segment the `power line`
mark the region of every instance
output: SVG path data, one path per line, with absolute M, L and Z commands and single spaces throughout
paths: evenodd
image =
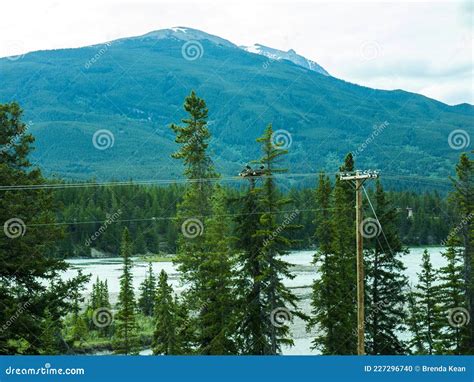
M 14 191 L 44 189 L 62 189 L 75 188 L 98 187 L 134 186 L 147 185 L 187 184 L 205 182 L 217 182 L 236 181 L 241 180 L 241 176 L 221 176 L 223 177 L 187 179 L 165 179 L 128 181 L 92 182 L 60 183 L 27 184 L 17 185 L 4 185 L 0 186 L 0 191 Z M 449 187 L 452 183 L 447 179 L 441 178 L 425 177 L 417 175 L 404 175 L 400 176 L 396 175 L 392 176 L 384 174 L 384 178 L 389 179 L 396 179 L 405 178 L 405 181 L 410 181 L 427 184 L 433 183 L 444 184 Z M 304 173 L 282 174 L 262 175 L 261 178 L 293 178 L 316 177 L 322 172 L 316 173 Z M 324 173 L 328 175 L 338 175 L 339 171 L 335 173 Z
M 378 223 L 383 236 L 391 253 L 393 253 L 393 251 L 389 243 L 382 226 L 378 217 L 373 206 L 369 196 L 364 186 L 362 186 L 364 192 L 368 201 L 370 207 Z
M 93 224 L 104 223 L 110 221 L 110 224 L 116 223 L 127 222 L 154 221 L 163 221 L 174 220 L 179 219 L 175 216 L 169 216 L 167 217 L 155 217 L 147 218 L 125 219 L 108 219 L 102 220 L 80 221 L 45 223 L 29 224 L 25 224 L 26 227 L 52 226 L 65 225 L 72 225 Z M 223 217 L 248 216 L 252 215 L 261 214 L 261 211 L 255 211 L 257 212 L 231 214 L 190 216 L 186 217 L 180 217 L 178 218 L 184 220 L 193 218 L 198 219 L 205 219 L 211 217 Z M 336 207 L 330 207 L 332 208 L 308 209 L 299 209 L 269 212 L 264 212 L 267 214 L 276 214 L 274 215 L 296 212 L 294 211 L 303 212 L 311 212 L 329 210 L 336 210 Z

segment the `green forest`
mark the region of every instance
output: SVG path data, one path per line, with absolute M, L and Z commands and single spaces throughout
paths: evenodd
M 87 182 L 74 187 L 64 183 L 65 188 L 54 189 L 52 193 L 57 206 L 57 220 L 65 223 L 66 234 L 57 250 L 68 257 L 88 257 L 96 255 L 118 256 L 120 243 L 119 237 L 125 226 L 129 229 L 133 239 L 132 253 L 141 255 L 150 254 L 167 254 L 176 252 L 176 240 L 180 228 L 176 220 L 177 207 L 182 200 L 185 188 L 182 184 L 159 186 L 142 185 L 133 183 L 116 185 L 112 182 L 99 187 Z M 387 191 L 387 197 L 396 208 L 396 218 L 397 231 L 403 243 L 410 246 L 433 245 L 440 245 L 449 233 L 450 227 L 460 220 L 457 210 L 452 208 L 447 194 L 441 190 L 429 192 L 397 191 Z M 300 229 L 286 233 L 294 242 L 290 248 L 301 249 L 313 248 L 319 244 L 319 238 L 314 234 L 317 206 L 315 198 L 316 185 L 314 189 L 302 188 L 283 189 L 282 193 L 291 201 L 281 210 L 281 216 L 295 210 L 299 211 L 293 222 L 300 225 Z M 239 213 L 239 205 L 232 202 L 245 191 L 246 181 L 238 180 L 237 185 L 221 187 L 225 194 L 227 214 L 235 215 Z M 96 241 L 93 236 L 104 224 L 108 226 Z M 373 196 L 374 190 L 368 189 L 369 195 Z
M 341 173 L 352 173 L 358 168 L 352 153 L 347 154 L 333 173 L 314 173 L 312 188 L 290 188 L 286 182 L 288 149 L 273 140 L 273 125 L 262 126 L 260 137 L 253 143 L 261 157 L 249 158 L 238 182 L 225 182 L 214 166 L 206 102 L 192 91 L 184 100 L 185 118 L 169 126 L 176 143 L 172 159 L 183 166 L 183 181 L 164 185 L 141 184 L 132 182 L 82 183 L 44 178 L 40 169 L 29 161 L 35 142 L 22 118 L 22 111 L 18 103 L 0 104 L 0 219 L 4 233 L 0 237 L 0 354 L 83 354 L 106 350 L 118 354 L 134 355 L 149 347 L 155 355 L 201 354 L 206 355 L 276 355 L 294 344 L 289 325 L 294 318 L 304 320 L 308 331 L 315 334 L 311 344 L 322 355 L 357 355 L 356 252 L 356 231 L 364 229 L 364 241 L 365 283 L 365 352 L 373 355 L 444 354 L 474 354 L 474 288 L 472 275 L 474 244 L 474 196 L 472 152 L 461 154 L 449 180 L 451 187 L 418 193 L 412 190 L 385 190 L 382 175 L 367 187 L 364 203 L 364 227 L 355 227 L 355 194 L 353 184 L 341 179 Z M 91 294 L 84 290 L 91 276 L 79 270 L 72 279 L 63 280 L 60 275 L 70 267 L 65 259 L 94 256 L 119 256 L 122 261 L 118 301 L 112 304 L 107 279 L 95 279 Z M 294 277 L 291 266 L 283 257 L 293 249 L 312 249 L 318 272 L 311 285 L 311 313 L 302 311 L 297 294 L 282 281 Z M 402 260 L 410 246 L 444 245 L 445 266 L 434 268 L 428 250 L 424 254 L 416 285 L 409 285 Z M 181 294 L 174 290 L 165 270 L 155 275 L 151 262 L 171 258 L 185 289 Z M 133 264 L 137 254 L 151 261 L 145 279 L 137 290 L 133 285 Z

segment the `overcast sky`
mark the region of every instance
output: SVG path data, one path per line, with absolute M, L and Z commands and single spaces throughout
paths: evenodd
M 379 1 L 268 1 L 262 0 L 244 1 L 197 1 L 67 0 L 13 0 L 2 3 L 2 20 L 0 24 L 0 56 L 13 55 L 33 50 L 83 46 L 176 26 L 185 26 L 203 30 L 227 39 L 239 45 L 259 43 L 283 50 L 294 49 L 298 53 L 317 62 L 333 75 L 348 81 L 377 88 L 410 90 L 452 104 L 467 102 L 474 104 L 473 85 L 473 7 L 470 1 L 399 1 L 395 2 Z

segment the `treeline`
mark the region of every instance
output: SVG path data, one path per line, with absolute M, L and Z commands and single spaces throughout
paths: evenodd
M 277 175 L 285 173 L 284 159 L 287 152 L 284 143 L 275 140 L 272 126 L 268 125 L 257 140 L 262 157 L 248 159 L 252 164 L 241 173 L 247 184 L 240 192 L 220 186 L 209 150 L 210 133 L 207 127 L 208 110 L 204 101 L 193 92 L 184 101 L 186 116 L 179 125 L 171 124 L 178 148 L 172 157 L 184 164 L 185 185 L 169 192 L 166 200 L 160 188 L 155 197 L 142 197 L 141 204 L 153 209 L 153 215 L 145 218 L 157 223 L 171 207 L 175 233 L 175 262 L 184 290 L 178 297 L 163 272 L 157 278 L 150 269 L 138 293 L 133 289 L 132 256 L 139 240 L 141 249 L 160 249 L 169 228 L 165 226 L 149 237 L 138 229 L 139 220 L 121 214 L 143 212 L 129 201 L 140 194 L 140 186 L 123 187 L 127 194 L 119 198 L 110 187 L 106 210 L 97 209 L 97 222 L 86 216 L 68 229 L 94 223 L 94 230 L 81 237 L 90 248 L 115 229 L 107 248 L 113 248 L 112 238 L 121 235 L 119 250 L 123 265 L 117 305 L 110 305 L 106 280 L 97 280 L 90 298 L 84 302 L 84 286 L 89 277 L 80 273 L 73 280 L 63 281 L 59 275 L 69 267 L 54 251 L 63 233 L 56 219 L 51 189 L 37 187 L 45 182 L 37 168 L 32 170 L 27 158 L 33 138 L 25 130 L 18 105 L 12 104 L 0 107 L 1 143 L 12 142 L 1 154 L 0 175 L 4 185 L 22 185 L 21 189 L 6 189 L 0 199 L 0 218 L 6 223 L 0 240 L 0 303 L 8 309 L 1 309 L 0 352 L 6 354 L 54 354 L 91 338 L 110 341 L 115 353 L 134 354 L 149 340 L 155 354 L 254 355 L 280 355 L 283 348 L 294 344 L 289 325 L 296 316 L 306 321 L 313 337 L 313 346 L 324 354 L 355 354 L 357 337 L 355 235 L 355 193 L 352 185 L 336 176 L 319 175 L 317 190 L 283 192 Z M 473 313 L 473 180 L 474 162 L 464 153 L 457 166 L 449 205 L 457 221 L 446 234 L 446 267 L 434 271 L 426 254 L 418 284 L 411 290 L 403 273 L 402 257 L 407 251 L 401 242 L 400 219 L 407 219 L 403 204 L 396 205 L 379 180 L 374 183 L 364 221 L 359 229 L 365 237 L 366 285 L 366 351 L 370 354 L 470 354 L 474 352 Z M 319 271 L 312 285 L 311 311 L 308 315 L 301 311 L 298 298 L 283 281 L 295 277 L 283 256 L 303 242 L 306 236 L 300 223 L 308 224 L 318 246 L 313 259 Z M 70 196 L 65 205 L 77 211 L 89 207 L 85 197 L 76 199 L 70 189 L 61 191 Z M 448 202 L 435 196 L 428 197 L 418 205 L 426 209 Z M 351 173 L 357 166 L 349 153 L 338 170 Z M 111 313 L 107 325 L 101 319 L 100 312 Z M 16 219 L 10 230 L 5 228 L 12 219 Z M 410 333 L 410 340 L 404 338 L 402 333 Z M 304 212 L 314 212 L 301 220 Z M 168 205 L 175 196 L 177 203 Z M 406 202 L 413 201 L 407 193 Z M 156 227 L 148 224 L 150 232 Z
M 176 216 L 177 206 L 182 197 L 184 191 L 183 187 L 175 185 L 164 187 L 154 187 L 138 185 L 131 183 L 124 186 L 97 186 L 56 189 L 53 193 L 57 208 L 57 221 L 70 223 L 65 226 L 65 237 L 59 242 L 58 249 L 60 254 L 67 257 L 90 257 L 93 249 L 115 256 L 119 253 L 120 240 L 123 229 L 127 227 L 133 239 L 133 254 L 157 253 L 162 252 L 170 253 L 175 251 L 178 232 L 172 218 Z
M 134 254 L 159 253 L 175 253 L 179 228 L 176 218 L 177 207 L 182 199 L 185 187 L 180 185 L 157 186 L 131 184 L 116 186 L 87 186 L 58 189 L 53 192 L 57 207 L 57 221 L 66 223 L 66 235 L 59 243 L 59 252 L 67 257 L 91 257 L 93 249 L 99 251 L 104 255 L 118 256 L 121 233 L 126 226 L 134 240 L 132 250 Z M 396 208 L 396 222 L 398 234 L 405 245 L 440 245 L 449 233 L 449 229 L 460 219 L 448 198 L 435 191 L 420 194 L 409 191 L 387 192 L 387 197 Z M 294 242 L 293 249 L 308 249 L 319 245 L 319 239 L 314 234 L 318 205 L 315 197 L 316 189 L 292 189 L 284 193 L 291 201 L 284 209 L 282 213 L 298 209 L 299 213 L 294 222 L 302 228 L 288 234 Z M 223 191 L 227 200 L 235 199 L 241 191 L 231 187 L 224 187 Z M 228 204 L 228 214 L 238 214 L 236 205 Z M 374 194 L 369 187 L 369 195 Z M 101 236 L 98 240 L 94 235 Z

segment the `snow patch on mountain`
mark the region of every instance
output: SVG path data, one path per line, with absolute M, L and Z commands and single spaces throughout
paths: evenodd
M 200 41 L 207 40 L 217 45 L 240 49 L 242 49 L 248 52 L 261 55 L 273 60 L 287 60 L 299 66 L 321 74 L 327 76 L 331 76 L 327 71 L 314 61 L 308 59 L 298 54 L 292 49 L 285 51 L 276 49 L 259 44 L 255 44 L 251 46 L 238 46 L 227 40 L 222 38 L 196 29 L 181 26 L 177 26 L 168 29 L 156 30 L 141 36 L 133 37 L 128 39 L 148 40 L 153 39 L 174 39 L 182 41 L 187 41 L 196 40 Z
M 187 29 L 188 28 L 177 27 L 173 27 L 169 29 L 173 30 L 171 31 L 177 32 L 181 32 L 186 33 Z
M 329 73 L 327 71 L 314 61 L 308 59 L 298 54 L 292 49 L 285 51 L 280 50 L 272 48 L 259 44 L 255 44 L 251 46 L 240 46 L 240 48 L 248 52 L 258 54 L 269 58 L 273 60 L 287 60 L 292 62 L 297 65 L 319 73 L 329 77 Z
M 150 39 L 167 39 L 172 38 L 178 40 L 184 41 L 197 40 L 207 40 L 217 45 L 218 45 L 236 48 L 237 46 L 229 41 L 214 35 L 212 35 L 196 29 L 185 27 L 178 26 L 172 28 L 153 31 L 148 33 L 144 35 L 135 37 L 137 39 L 147 40 Z

